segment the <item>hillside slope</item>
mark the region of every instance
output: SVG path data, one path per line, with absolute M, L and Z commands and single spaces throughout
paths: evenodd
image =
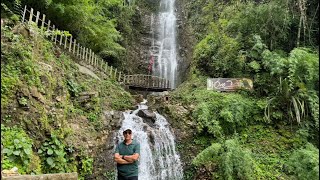
M 95 71 L 93 67 L 88 66 L 100 79 L 95 78 L 79 71 L 79 66 L 71 56 L 65 53 L 61 49 L 45 39 L 44 34 L 40 29 L 29 26 L 25 28 L 22 24 L 13 25 L 9 23 L 1 27 L 1 44 L 2 48 L 1 59 L 1 135 L 3 150 L 2 169 L 9 169 L 14 166 L 18 167 L 21 174 L 33 174 L 67 172 L 78 172 L 81 178 L 92 179 L 98 178 L 103 179 L 107 176 L 112 176 L 114 167 L 111 155 L 113 147 L 105 146 L 112 138 L 112 130 L 118 127 L 121 114 L 120 110 L 131 108 L 134 102 L 133 97 L 128 93 L 116 82 L 109 79 L 107 75 Z M 80 62 L 76 62 L 85 66 Z

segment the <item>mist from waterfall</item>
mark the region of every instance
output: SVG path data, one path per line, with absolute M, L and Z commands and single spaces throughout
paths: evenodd
M 121 128 L 117 133 L 117 138 L 120 142 L 124 140 L 122 132 L 128 128 L 132 129 L 133 135 L 133 139 L 137 140 L 140 144 L 139 172 L 139 179 L 146 180 L 183 180 L 183 174 L 182 165 L 178 154 L 175 149 L 175 144 L 174 137 L 171 131 L 170 132 L 169 124 L 165 118 L 161 115 L 155 112 L 156 120 L 152 126 L 152 128 L 149 124 L 145 123 L 141 117 L 137 116 L 138 111 L 142 109 L 149 109 L 145 104 L 140 104 L 138 109 L 132 112 L 123 112 L 124 118 Z
M 152 63 L 152 75 L 159 76 L 166 79 L 170 81 L 170 87 L 174 88 L 178 85 L 176 84 L 177 80 L 177 66 L 176 37 L 176 18 L 174 5 L 176 0 L 160 0 L 159 15 L 152 15 L 151 20 L 152 44 L 150 50 L 150 56 Z

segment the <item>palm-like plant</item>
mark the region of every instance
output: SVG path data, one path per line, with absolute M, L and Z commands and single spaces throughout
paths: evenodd
M 288 80 L 287 78 L 283 79 L 281 76 L 279 79 L 279 86 L 275 96 L 274 96 L 269 99 L 267 104 L 265 108 L 265 116 L 270 122 L 271 120 L 272 107 L 275 103 L 275 108 L 284 110 L 289 115 L 289 119 L 292 123 L 293 120 L 300 124 L 302 119 L 305 117 L 307 110 L 306 101 L 303 97 L 299 92 L 299 90 L 291 89 L 288 84 Z
M 274 96 L 269 99 L 267 105 L 265 109 L 265 117 L 270 120 L 271 113 L 273 108 L 282 110 L 287 115 L 291 122 L 293 120 L 300 124 L 303 119 L 308 116 L 312 116 L 314 120 L 319 117 L 313 117 L 313 115 L 309 113 L 308 109 L 313 109 L 313 105 L 309 103 L 309 97 L 312 96 L 312 92 L 316 90 L 316 85 L 319 80 L 319 72 L 318 68 L 319 66 L 318 55 L 309 51 L 308 49 L 297 48 L 291 51 L 290 56 L 286 58 L 281 57 L 269 51 L 265 52 L 264 57 L 264 65 L 270 72 L 273 77 L 279 77 L 279 81 L 278 86 L 274 92 Z

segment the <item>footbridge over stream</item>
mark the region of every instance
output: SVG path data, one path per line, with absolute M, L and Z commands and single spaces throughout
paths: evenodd
M 129 87 L 129 89 L 146 91 L 161 92 L 171 90 L 170 83 L 167 79 L 156 76 L 141 74 L 136 74 L 134 75 L 124 75 L 123 78 L 122 82 Z

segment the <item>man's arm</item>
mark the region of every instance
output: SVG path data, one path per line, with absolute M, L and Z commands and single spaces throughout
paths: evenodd
M 130 162 L 124 159 L 122 159 L 122 157 L 119 153 L 115 153 L 114 157 L 114 161 L 118 163 L 119 164 L 130 164 L 133 162 Z
M 138 160 L 139 159 L 139 155 L 140 154 L 136 153 L 132 155 L 125 155 L 124 158 L 127 162 L 131 162 L 132 163 Z

